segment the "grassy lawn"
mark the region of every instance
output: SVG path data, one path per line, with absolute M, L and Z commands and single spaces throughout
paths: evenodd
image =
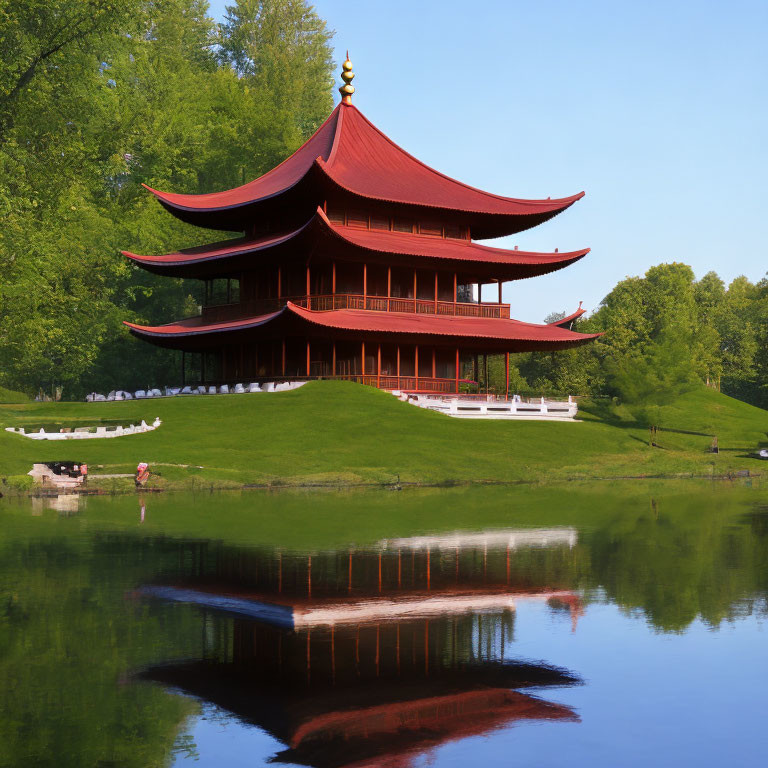
M 663 411 L 658 441 L 663 448 L 648 448 L 648 432 L 627 414 L 584 403 L 581 423 L 476 421 L 458 420 L 403 404 L 385 392 L 345 382 L 313 382 L 298 390 L 283 393 L 185 397 L 113 403 L 42 403 L 0 404 L 0 427 L 58 423 L 65 426 L 121 421 L 125 424 L 161 417 L 163 425 L 155 432 L 106 440 L 63 442 L 34 441 L 0 430 L 0 477 L 23 476 L 35 461 L 67 459 L 89 462 L 93 474 L 131 472 L 142 459 L 161 475 L 153 482 L 164 487 L 233 487 L 248 483 L 272 484 L 392 482 L 399 476 L 403 482 L 549 481 L 643 475 L 718 474 L 745 469 L 756 473 L 768 465 L 749 456 L 768 442 L 768 412 L 703 388 L 684 396 Z M 713 434 L 719 438 L 720 455 L 707 453 Z M 127 481 L 101 481 L 108 486 L 131 487 Z

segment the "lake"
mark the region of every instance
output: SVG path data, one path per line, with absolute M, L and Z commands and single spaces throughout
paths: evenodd
M 768 494 L 755 480 L 736 483 L 650 482 L 352 492 L 267 492 L 0 500 L 0 766 L 317 766 L 608 766 L 763 766 L 768 692 Z

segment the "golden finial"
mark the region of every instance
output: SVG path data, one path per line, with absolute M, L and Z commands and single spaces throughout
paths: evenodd
M 352 63 L 349 58 L 348 50 L 346 54 L 346 59 L 342 64 L 342 70 L 341 77 L 345 84 L 338 89 L 342 96 L 342 102 L 346 104 L 351 104 L 351 97 L 355 90 L 351 83 L 355 75 L 352 69 Z

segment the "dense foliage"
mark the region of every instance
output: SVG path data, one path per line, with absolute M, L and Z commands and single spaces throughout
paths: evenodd
M 755 284 L 740 276 L 728 286 L 712 271 L 697 281 L 691 268 L 679 262 L 654 266 L 642 277 L 625 278 L 604 299 L 595 314 L 574 324 L 574 330 L 587 333 L 605 332 L 596 342 L 571 351 L 552 353 L 532 353 L 515 357 L 510 376 L 510 387 L 517 392 L 608 395 L 643 409 L 664 404 L 701 382 L 762 407 L 768 407 L 768 278 Z M 503 387 L 503 361 L 493 360 L 488 381 L 495 388 Z M 554 321 L 566 315 L 553 313 L 547 320 Z
M 119 249 L 150 253 L 202 242 L 211 237 L 167 215 L 139 184 L 192 193 L 227 189 L 257 176 L 277 164 L 315 130 L 332 108 L 331 33 L 305 0 L 233 0 L 223 25 L 215 25 L 203 0 L 0 0 L 0 270 L 0 385 L 33 393 L 62 386 L 65 399 L 89 390 L 165 382 L 179 369 L 174 354 L 147 347 L 129 337 L 120 321 L 157 322 L 198 312 L 198 283 L 156 278 L 128 265 Z

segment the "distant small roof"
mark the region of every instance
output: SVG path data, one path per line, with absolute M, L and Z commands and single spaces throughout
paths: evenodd
M 512 346 L 519 351 L 567 349 L 584 343 L 603 334 L 580 334 L 552 325 L 540 325 L 499 318 L 462 317 L 356 310 L 313 311 L 288 302 L 287 306 L 277 312 L 227 322 L 203 323 L 202 318 L 197 317 L 159 326 L 146 326 L 125 322 L 133 334 L 156 344 L 173 348 L 205 348 L 207 338 L 215 337 L 217 343 L 221 341 L 221 334 L 241 333 L 280 323 L 279 331 L 284 331 L 284 324 L 299 324 L 305 332 L 308 326 L 315 326 L 326 339 L 329 332 L 337 332 L 346 337 L 363 335 L 396 335 L 404 339 L 417 341 L 425 336 L 440 337 L 445 343 L 458 344 L 473 342 L 502 349 Z
M 361 199 L 422 208 L 426 214 L 457 215 L 471 227 L 473 236 L 482 239 L 511 234 L 536 226 L 563 211 L 583 196 L 583 192 L 565 198 L 537 200 L 504 197 L 480 190 L 453 179 L 429 167 L 403 150 L 378 129 L 352 104 L 340 103 L 318 130 L 300 149 L 271 171 L 251 182 L 231 190 L 197 195 L 166 193 L 147 187 L 166 208 L 185 221 L 217 229 L 245 229 L 260 204 L 291 192 L 304 199 L 315 198 L 315 206 L 330 192 L 345 193 Z
M 327 243 L 332 248 L 334 257 L 361 251 L 388 256 L 405 256 L 412 263 L 412 258 L 453 262 L 452 267 L 463 273 L 469 273 L 493 279 L 513 280 L 542 275 L 565 267 L 584 257 L 590 249 L 559 253 L 546 253 L 495 248 L 465 240 L 372 229 L 361 229 L 333 224 L 319 207 L 312 219 L 300 228 L 281 235 L 269 235 L 259 238 L 238 238 L 158 256 L 142 256 L 123 250 L 125 256 L 149 271 L 167 276 L 202 277 L 238 272 L 256 265 L 258 256 L 278 262 L 290 257 L 291 250 L 305 259 L 306 251 L 295 247 L 309 238 L 315 243 Z
M 548 325 L 568 329 L 569 331 L 574 321 L 586 313 L 586 311 L 582 307 L 582 302 L 579 302 L 579 306 L 576 311 L 559 320 L 556 320 Z

